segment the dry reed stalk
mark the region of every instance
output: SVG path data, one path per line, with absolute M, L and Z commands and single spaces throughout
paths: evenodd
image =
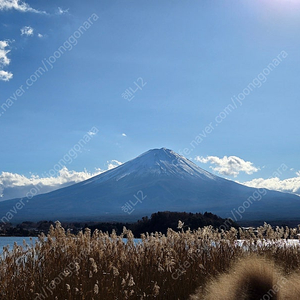
M 169 229 L 166 235 L 159 233 L 143 234 L 141 243 L 135 244 L 132 232 L 124 228 L 123 233 L 118 236 L 114 232 L 110 234 L 95 230 L 92 235 L 89 229 L 75 236 L 63 229 L 58 221 L 54 229 L 52 226 L 47 236 L 41 235 L 35 244 L 27 245 L 25 249 L 15 245 L 12 250 L 5 248 L 0 263 L 0 299 L 73 299 L 104 299 L 108 300 L 123 299 L 160 299 L 167 300 L 188 299 L 190 294 L 194 293 L 197 287 L 206 285 L 210 279 L 229 270 L 232 262 L 249 254 L 267 257 L 282 266 L 285 274 L 291 273 L 300 268 L 300 246 L 286 247 L 282 245 L 281 239 L 299 234 L 299 228 L 292 229 L 282 228 L 273 229 L 267 224 L 258 228 L 257 234 L 254 230 L 237 230 L 233 228 L 227 231 L 214 229 L 210 226 L 193 231 L 188 230 L 176 232 Z M 261 244 L 258 237 L 275 241 L 273 244 Z M 243 246 L 237 246 L 237 239 L 241 235 L 245 240 Z M 127 236 L 127 243 L 122 239 Z M 294 281 L 299 280 L 295 277 Z

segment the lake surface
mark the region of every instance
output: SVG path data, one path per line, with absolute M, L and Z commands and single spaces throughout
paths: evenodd
M 12 249 L 15 241 L 17 244 L 22 246 L 23 244 L 23 240 L 25 240 L 27 244 L 31 245 L 30 244 L 33 242 L 34 244 L 37 239 L 37 237 L 31 237 L 33 238 L 27 237 L 11 237 L 1 236 L 0 239 L 0 252 L 1 254 L 3 250 L 3 246 L 4 247 L 8 245 L 9 245 L 9 249 Z M 30 239 L 32 239 L 32 242 L 31 241 Z
M 38 238 L 36 237 L 31 237 L 33 238 L 27 237 L 12 237 L 0 236 L 0 253 L 4 252 L 3 251 L 3 247 L 4 247 L 8 245 L 10 250 L 13 248 L 14 242 L 21 246 L 23 245 L 23 240 L 25 240 L 28 245 L 34 244 L 35 242 Z M 134 239 L 135 244 L 140 243 L 143 241 L 140 239 Z M 125 238 L 123 239 L 126 244 L 127 240 Z M 30 240 L 31 238 L 32 240 L 32 241 Z

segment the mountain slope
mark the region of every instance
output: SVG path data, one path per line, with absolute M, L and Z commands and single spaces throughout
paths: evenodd
M 116 168 L 77 184 L 45 194 L 36 196 L 31 199 L 23 199 L 24 205 L 19 211 L 14 208 L 19 199 L 7 200 L 0 203 L 0 219 L 13 209 L 12 215 L 11 222 L 18 222 L 26 220 L 34 221 L 41 220 L 54 220 L 58 219 L 63 221 L 78 220 L 121 220 L 125 221 L 133 220 L 158 211 L 178 211 L 201 212 L 210 211 L 223 217 L 230 217 L 237 220 L 242 219 L 284 219 L 300 217 L 300 197 L 295 195 L 266 190 L 259 190 L 241 185 L 214 175 L 204 170 L 189 160 L 168 149 L 163 148 L 150 150 L 134 159 L 123 164 Z M 127 204 L 131 205 L 133 210 L 127 211 L 123 208 Z

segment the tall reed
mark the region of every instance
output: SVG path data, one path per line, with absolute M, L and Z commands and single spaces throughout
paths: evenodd
M 300 267 L 300 245 L 288 246 L 281 240 L 291 237 L 297 237 L 300 228 L 278 228 L 274 230 L 266 224 L 256 230 L 237 230 L 233 228 L 227 231 L 214 229 L 210 226 L 193 231 L 187 230 L 177 232 L 169 229 L 166 235 L 160 233 L 142 234 L 140 243 L 135 243 L 133 234 L 124 227 L 122 235 L 117 236 L 114 232 L 110 234 L 95 230 L 92 234 L 89 229 L 76 235 L 64 231 L 60 223 L 56 221 L 56 226 L 51 228 L 46 237 L 43 233 L 36 243 L 21 247 L 15 244 L 12 249 L 4 248 L 3 256 L 0 260 L 0 299 L 66 299 L 70 300 L 83 299 L 103 299 L 107 300 L 138 299 L 186 299 L 198 289 L 198 295 L 204 295 L 205 287 L 211 280 L 220 274 L 228 272 L 235 261 L 253 254 L 272 260 L 282 268 L 282 272 L 287 275 Z M 240 237 L 244 242 L 237 241 Z M 295 276 L 294 281 L 299 279 Z

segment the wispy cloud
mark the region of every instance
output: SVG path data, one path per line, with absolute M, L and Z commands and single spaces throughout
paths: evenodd
M 7 54 L 11 51 L 7 49 L 9 47 L 9 43 L 6 41 L 0 41 L 0 80 L 5 81 L 10 81 L 8 80 L 12 79 L 13 75 L 11 72 L 4 71 L 3 68 L 3 67 L 8 65 L 10 64 L 10 60 L 7 56 Z
M 121 164 L 118 160 L 107 161 L 107 169 L 102 171 L 99 167 L 93 172 L 89 172 L 85 170 L 81 172 L 70 170 L 66 167 L 64 167 L 59 171 L 57 176 L 53 177 L 40 177 L 36 175 L 32 175 L 28 177 L 23 175 L 7 172 L 2 172 L 0 175 L 0 200 L 7 200 L 9 199 L 25 197 L 25 195 L 29 193 L 31 189 L 34 189 L 38 194 L 42 194 L 80 182 L 88 179 L 120 165 Z
M 247 174 L 252 174 L 255 172 L 259 171 L 259 168 L 255 167 L 252 162 L 246 161 L 238 157 L 234 156 L 225 156 L 222 158 L 220 158 L 216 156 L 210 156 L 204 157 L 196 156 L 195 160 L 202 163 L 209 163 L 215 166 L 209 166 L 212 170 L 217 172 L 222 175 L 227 175 L 236 177 L 240 172 L 244 172 Z
M 21 28 L 21 35 L 29 36 L 33 36 L 34 32 L 34 29 L 30 26 L 23 26 L 25 27 Z
M 68 14 L 69 12 L 69 8 L 67 9 L 63 9 L 60 7 L 58 7 L 56 14 L 59 15 Z
M 93 136 L 97 134 L 98 133 L 90 131 L 86 133 L 89 134 L 87 135 Z
M 128 136 L 124 133 L 122 133 L 123 138 L 124 137 L 126 137 Z
M 33 8 L 28 4 L 22 1 L 18 0 L 0 0 L 0 11 L 3 10 L 10 10 L 14 9 L 21 12 L 29 12 L 43 14 L 48 14 L 44 11 L 41 11 Z
M 296 172 L 296 177 L 289 178 L 281 180 L 280 178 L 276 177 L 265 179 L 261 178 L 257 178 L 250 181 L 245 182 L 241 183 L 250 187 L 259 188 L 266 188 L 271 190 L 275 190 L 283 192 L 294 193 L 300 195 L 300 172 Z

